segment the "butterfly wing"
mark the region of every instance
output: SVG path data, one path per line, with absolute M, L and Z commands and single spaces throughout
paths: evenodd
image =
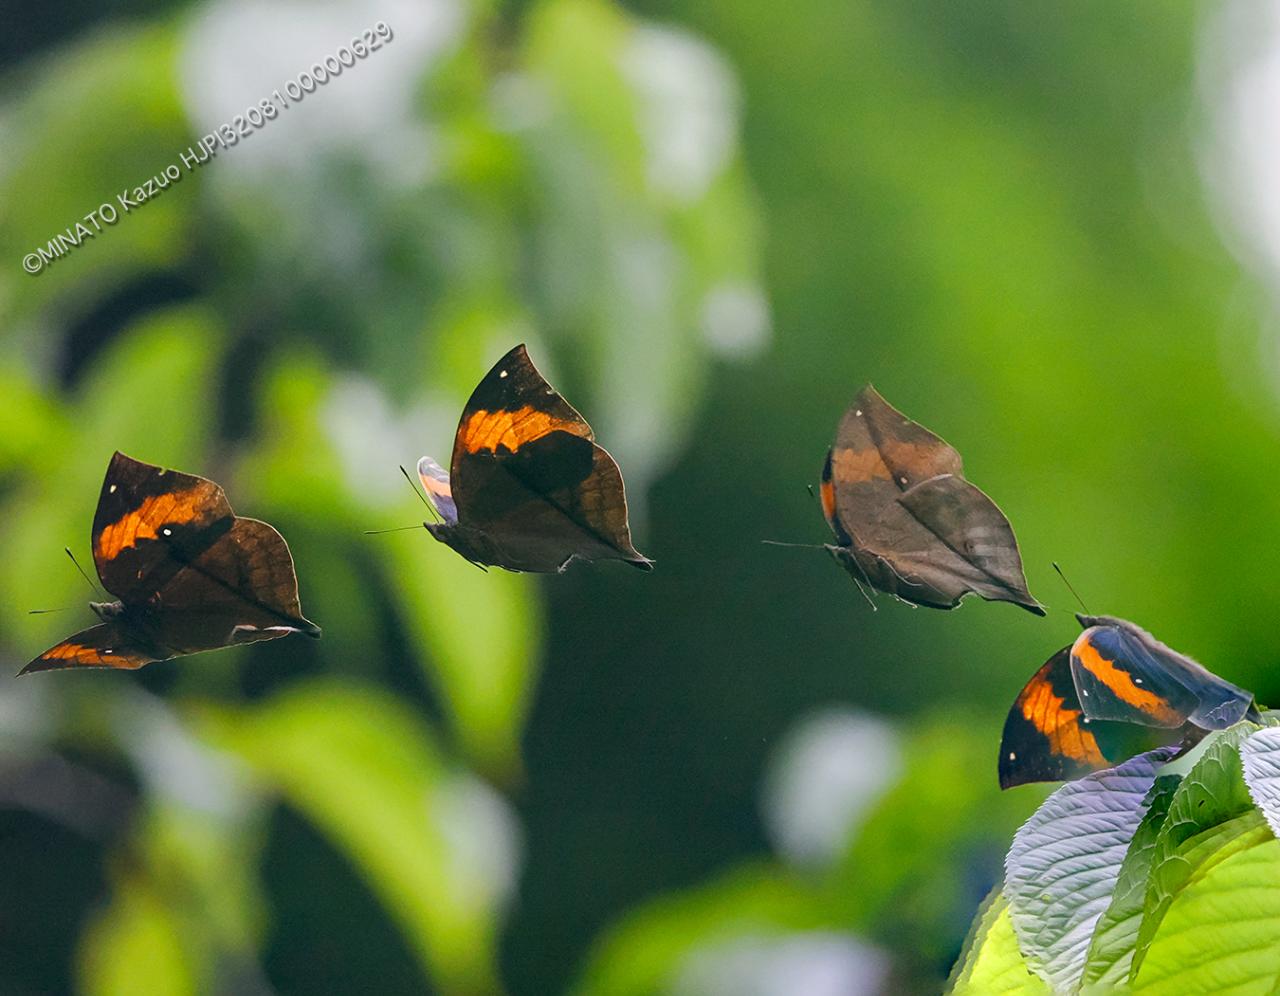
M 1066 647 L 1053 655 L 1035 674 L 1018 695 L 1007 717 L 1003 731 L 998 768 L 1001 788 L 1038 781 L 1069 780 L 1108 766 L 1095 736 L 1082 722 L 1084 718 L 1071 677 L 1069 654 L 1070 648 Z
M 1188 723 L 1175 728 L 1159 728 L 1089 718 L 1082 707 L 1072 674 L 1071 647 L 1066 647 L 1052 656 L 1036 673 L 1019 694 L 1006 719 L 1001 742 L 998 770 L 1001 789 L 1032 782 L 1070 780 L 1110 767 L 1148 750 L 1178 745 L 1185 751 L 1203 737 L 1205 731 Z
M 271 525 L 255 519 L 236 517 L 230 530 L 179 569 L 158 593 L 159 612 L 154 613 L 155 643 L 172 651 L 172 656 L 283 636 L 295 631 L 318 638 L 321 630 L 302 615 L 293 560 L 284 538 Z
M 455 440 L 449 483 L 460 530 L 482 534 L 493 555 L 486 562 L 521 571 L 556 571 L 572 559 L 620 559 L 647 569 L 652 563 L 636 551 L 630 538 L 624 485 L 616 462 L 596 441 L 588 423 L 540 376 L 522 344 L 503 357 L 477 386 L 465 408 Z
M 127 604 L 145 602 L 189 561 L 197 557 L 233 527 L 234 515 L 222 489 L 212 481 L 143 463 L 117 452 L 108 466 L 92 527 L 92 553 L 103 587 Z
M 842 559 L 878 588 L 912 603 L 943 608 L 953 608 L 966 594 L 975 593 L 986 599 L 1010 601 L 1042 616 L 1043 610 L 1027 589 L 1016 541 L 1006 518 L 986 495 L 963 479 L 960 455 L 942 440 L 892 407 L 869 385 L 860 392 L 842 420 L 824 473 L 823 506 L 837 538 L 852 549 L 851 557 Z
M 926 581 L 939 590 L 961 587 L 989 600 L 1011 601 L 1038 615 L 1044 615 L 1045 611 L 1029 592 L 1015 535 L 1008 520 L 987 495 L 961 477 L 942 475 L 917 484 L 902 494 L 897 500 L 946 547 L 946 554 L 939 550 L 916 568 Z
M 134 669 L 165 657 L 155 648 L 146 645 L 117 622 L 109 622 L 93 626 L 66 639 L 48 650 L 25 666 L 19 674 L 70 668 L 103 668 Z
M 1091 625 L 1076 639 L 1071 651 L 1073 678 L 1087 714 L 1098 719 L 1123 721 L 1155 727 L 1177 727 L 1189 722 L 1203 729 L 1223 729 L 1245 718 L 1252 706 L 1252 694 L 1216 676 L 1195 661 L 1168 648 L 1132 623 L 1102 618 L 1099 625 Z

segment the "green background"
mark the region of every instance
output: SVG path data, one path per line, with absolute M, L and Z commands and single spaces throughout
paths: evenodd
M 440 3 L 447 17 L 414 32 L 408 7 L 255 8 L 224 4 L 56 4 L 45 14 L 6 12 L 0 43 L 0 650 L 8 674 L 90 617 L 85 610 L 30 617 L 26 610 L 79 604 L 88 592 L 60 552 L 68 544 L 82 560 L 102 471 L 113 450 L 219 480 L 238 512 L 273 522 L 292 545 L 305 613 L 326 629 L 319 644 L 297 638 L 123 672 L 0 678 L 0 989 L 12 993 L 81 992 L 731 992 L 728 970 L 692 971 L 698 953 L 798 937 L 835 937 L 873 960 L 888 991 L 933 991 L 943 981 L 1013 831 L 1044 793 L 996 789 L 995 754 L 1002 717 L 1023 681 L 1076 630 L 1050 561 L 1059 560 L 1092 611 L 1121 614 L 1274 703 L 1274 531 L 1280 509 L 1280 436 L 1266 290 L 1224 247 L 1238 241 L 1207 193 L 1216 108 L 1204 82 L 1211 7 L 1187 4 L 637 2 Z M 520 340 L 623 466 L 638 548 L 658 562 L 651 576 L 606 563 L 543 579 L 477 572 L 423 533 L 361 534 L 422 517 L 396 466 L 447 455 L 458 410 L 489 364 Z M 1044 621 L 1000 603 L 919 612 L 884 598 L 873 613 L 823 552 L 761 546 L 760 539 L 821 543 L 830 535 L 810 495 L 840 412 L 864 381 L 955 445 L 1017 529 L 1032 591 L 1052 608 Z M 279 81 L 382 17 L 398 32 L 390 44 L 32 278 L 19 260 L 98 204 L 154 174 L 246 102 L 216 88 L 261 51 L 281 52 Z M 892 731 L 834 764 L 886 783 L 819 861 L 796 861 L 769 831 L 766 770 L 805 717 L 835 708 L 883 717 Z M 664 167 L 654 150 L 684 127 L 693 173 Z

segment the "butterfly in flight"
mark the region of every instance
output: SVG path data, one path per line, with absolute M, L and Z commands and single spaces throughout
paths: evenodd
M 1119 618 L 1076 614 L 1084 631 L 1043 665 L 1020 692 L 1007 717 L 1001 743 L 998 770 L 1002 789 L 1030 782 L 1068 780 L 1113 766 L 1143 751 L 1175 745 L 1186 751 L 1211 731 L 1224 729 L 1244 719 L 1260 721 L 1251 693 L 1216 676 L 1194 660 L 1167 647 L 1137 625 Z
M 64 640 L 28 664 L 21 673 L 80 667 L 137 668 L 155 661 L 298 633 L 318 638 L 321 629 L 302 616 L 293 561 L 283 537 L 267 522 L 235 516 L 221 487 L 209 480 L 143 463 L 117 452 L 108 466 L 92 527 L 92 553 L 101 584 L 118 601 L 89 604 L 102 622 Z
M 582 416 L 545 381 L 530 359 L 523 344 L 504 355 L 475 388 L 464 409 L 455 438 L 449 473 L 427 456 L 419 460 L 418 474 L 441 523 L 423 523 L 431 535 L 479 566 L 491 565 L 518 572 L 561 572 L 571 560 L 621 560 L 648 571 L 654 564 L 632 546 L 624 487 L 619 468 L 609 453 L 595 442 L 594 433 Z
M 1010 601 L 1040 616 L 1045 610 L 1029 593 L 1015 536 L 1008 520 L 988 496 L 964 478 L 960 454 L 943 440 L 889 405 L 870 384 L 862 389 L 841 420 L 823 470 L 820 493 L 823 512 L 837 540 L 825 548 L 856 580 L 915 605 L 951 609 L 972 592 L 988 600 Z

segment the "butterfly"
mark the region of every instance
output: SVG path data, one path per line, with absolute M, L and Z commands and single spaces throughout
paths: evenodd
M 952 609 L 970 592 L 988 600 L 1011 601 L 1040 616 L 1045 610 L 1029 593 L 1015 536 L 1007 518 L 983 492 L 963 478 L 960 454 L 931 432 L 895 409 L 869 384 L 861 390 L 841 420 L 823 470 L 820 493 L 823 511 L 837 541 L 824 547 L 855 579 L 915 605 Z
M 1167 647 L 1135 624 L 1115 617 L 1076 615 L 1084 630 L 1073 643 L 1054 654 L 1022 689 L 1009 712 L 1003 732 L 998 769 L 1001 788 L 1037 781 L 1069 780 L 1113 766 L 1139 753 L 1159 747 L 1178 745 L 1185 752 L 1212 730 L 1224 729 L 1244 719 L 1260 721 L 1251 693 L 1216 676 L 1194 660 Z
M 588 423 L 539 373 L 521 344 L 502 357 L 475 388 L 462 413 L 455 439 L 449 473 L 427 456 L 418 463 L 419 478 L 442 522 L 423 524 L 430 534 L 479 566 L 491 565 L 518 572 L 560 572 L 573 560 L 621 560 L 648 571 L 654 564 L 632 546 L 624 486 L 617 463 L 597 442 Z
M 319 638 L 320 628 L 302 616 L 292 556 L 282 536 L 266 522 L 235 516 L 220 486 L 207 479 L 163 469 L 116 452 L 108 465 L 92 527 L 92 553 L 101 584 L 118 601 L 89 604 L 102 622 L 70 637 L 33 660 L 20 673 L 79 667 L 137 668 L 151 662 L 251 642 L 273 639 L 296 632 Z

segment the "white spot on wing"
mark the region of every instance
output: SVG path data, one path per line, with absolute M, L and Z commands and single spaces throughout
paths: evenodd
M 164 536 L 172 536 L 172 530 L 166 526 L 162 531 Z
M 500 379 L 504 379 L 508 376 L 508 372 L 505 370 L 499 372 Z
M 109 488 L 109 493 L 114 494 L 117 490 L 117 485 L 113 484 Z

